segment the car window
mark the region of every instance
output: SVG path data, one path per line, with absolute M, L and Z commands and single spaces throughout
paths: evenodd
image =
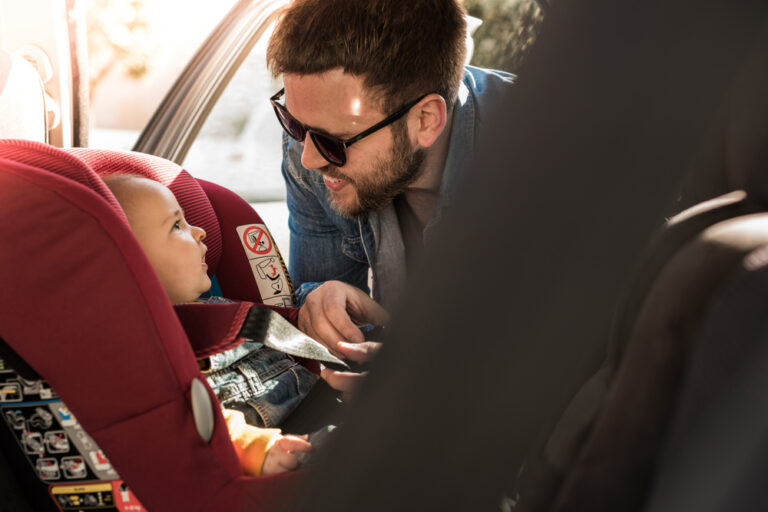
M 187 63 L 219 21 L 234 4 L 236 0 L 222 0 L 215 2 L 204 0 L 87 0 L 86 18 L 90 84 L 90 117 L 89 146 L 93 148 L 131 150 L 139 135 Z
M 281 88 L 280 82 L 272 79 L 266 68 L 265 52 L 271 28 L 257 43 L 235 74 L 214 107 L 197 136 L 183 163 L 184 167 L 196 177 L 212 181 L 231 189 L 250 202 L 278 201 L 285 198 L 285 189 L 280 171 L 281 159 L 281 129 L 268 98 Z
M 266 47 L 273 27 L 269 28 L 247 56 L 216 103 L 191 147 L 183 163 L 184 168 L 196 177 L 217 183 L 233 191 L 251 203 L 267 225 L 287 262 L 289 240 L 287 207 L 285 203 L 285 186 L 281 173 L 281 141 L 282 131 L 268 98 L 282 87 L 281 81 L 272 79 L 266 67 Z

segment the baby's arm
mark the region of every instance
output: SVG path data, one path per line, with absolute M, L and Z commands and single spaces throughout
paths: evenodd
M 293 436 L 283 436 L 278 429 L 259 428 L 247 424 L 242 412 L 226 408 L 223 412 L 234 447 L 244 473 L 253 476 L 276 473 L 293 469 L 298 466 L 298 460 L 292 452 L 307 452 L 312 450 L 311 444 L 304 438 Z

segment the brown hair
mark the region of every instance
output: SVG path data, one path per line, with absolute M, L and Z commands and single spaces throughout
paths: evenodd
M 455 100 L 462 77 L 466 49 L 465 42 L 466 26 L 464 9 L 459 0 L 294 0 L 281 17 L 269 42 L 267 53 L 267 65 L 274 76 L 284 73 L 313 74 L 341 68 L 347 73 L 363 77 L 365 87 L 370 91 L 372 99 L 382 102 L 382 110 L 389 111 L 424 94 L 436 92 L 444 98 L 450 108 Z

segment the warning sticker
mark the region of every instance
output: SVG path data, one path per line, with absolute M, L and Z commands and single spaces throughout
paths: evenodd
M 280 253 L 268 230 L 264 224 L 241 225 L 236 228 L 238 235 L 248 259 L 263 302 L 270 305 L 283 306 L 294 306 L 292 287 Z
M 50 493 L 61 511 L 98 510 L 102 512 L 146 512 L 146 510 L 124 483 L 119 480 L 75 485 L 54 485 L 50 487 Z
M 242 236 L 245 247 L 251 252 L 257 255 L 262 255 L 269 254 L 272 249 L 272 242 L 271 238 L 267 232 L 265 227 L 255 225 L 247 227 Z
M 65 511 L 81 510 L 86 507 L 93 510 L 112 511 L 116 511 L 114 500 L 114 493 L 111 483 L 107 482 L 88 484 L 76 485 L 63 485 L 51 486 L 50 491 L 60 510 Z

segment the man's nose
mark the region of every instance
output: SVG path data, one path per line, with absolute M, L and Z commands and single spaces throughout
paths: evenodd
M 314 142 L 309 134 L 307 134 L 304 140 L 301 161 L 302 165 L 307 169 L 319 169 L 328 165 L 328 163 L 319 152 Z

